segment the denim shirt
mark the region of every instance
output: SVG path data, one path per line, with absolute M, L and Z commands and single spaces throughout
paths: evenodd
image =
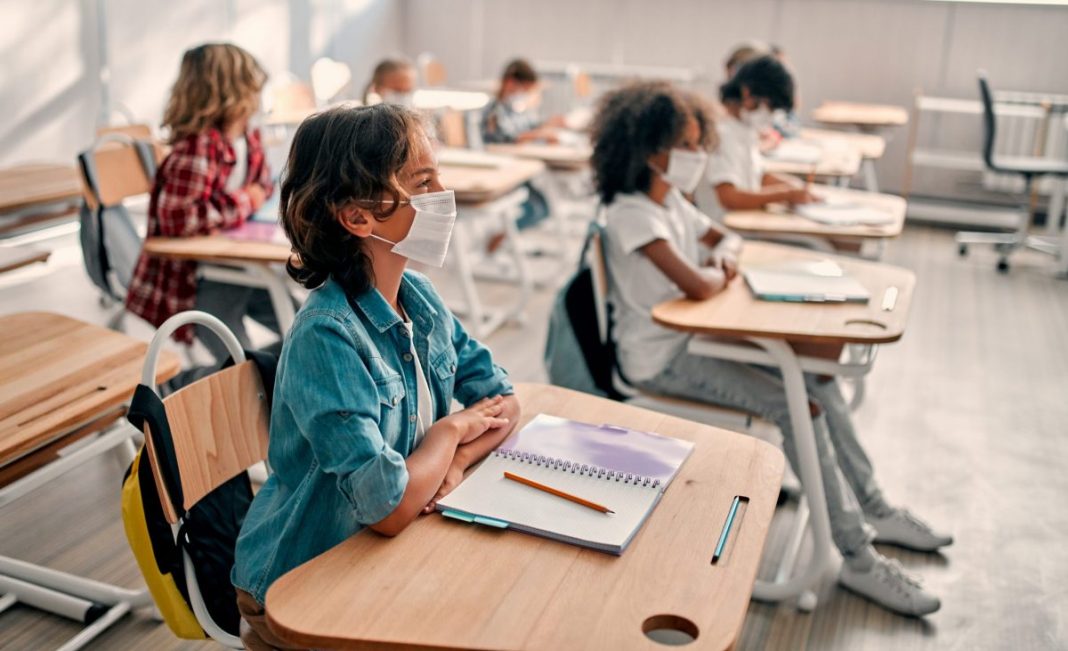
M 375 288 L 352 298 L 332 279 L 311 293 L 286 337 L 278 369 L 272 407 L 268 457 L 272 472 L 253 500 L 237 541 L 231 582 L 263 603 L 269 586 L 278 577 L 389 515 L 399 505 L 409 479 L 404 459 L 412 453 L 417 427 L 417 385 L 410 337 L 401 319 Z M 448 414 L 454 398 L 466 406 L 488 396 L 514 392 L 505 372 L 494 364 L 489 350 L 468 335 L 425 277 L 409 270 L 403 277 L 398 300 L 413 323 L 415 348 L 434 399 L 435 421 Z

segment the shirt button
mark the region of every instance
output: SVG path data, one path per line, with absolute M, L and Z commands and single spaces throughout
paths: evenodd
M 399 398 L 397 397 L 393 397 L 392 400 L 392 405 L 396 406 L 398 404 L 399 400 Z
M 413 414 L 409 416 L 409 421 L 414 423 L 417 419 L 417 415 Z
M 403 356 L 403 360 L 406 362 L 410 362 L 414 359 L 413 358 L 412 354 L 406 352 Z
M 450 367 L 450 372 L 456 372 L 457 368 L 458 367 L 454 364 L 453 363 Z

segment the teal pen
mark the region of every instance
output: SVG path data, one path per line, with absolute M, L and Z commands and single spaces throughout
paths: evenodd
M 725 522 L 714 552 L 711 562 L 716 563 L 721 556 L 729 536 L 740 502 L 740 496 L 735 496 Z

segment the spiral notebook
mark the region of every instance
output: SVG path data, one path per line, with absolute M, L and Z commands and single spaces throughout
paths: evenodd
M 508 528 L 614 554 L 621 554 L 637 533 L 692 450 L 691 442 L 611 425 L 596 425 L 540 414 L 487 457 L 454 491 L 438 502 L 436 508 L 448 517 L 495 527 Z M 607 507 L 615 513 L 603 513 L 503 477 L 505 471 Z

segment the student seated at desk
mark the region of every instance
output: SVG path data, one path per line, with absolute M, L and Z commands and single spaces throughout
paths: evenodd
M 484 143 L 512 143 L 543 142 L 554 144 L 559 142 L 558 129 L 564 126 L 564 117 L 555 116 L 546 121 L 541 120 L 538 110 L 540 99 L 540 80 L 532 65 L 524 59 L 515 59 L 507 64 L 502 73 L 496 98 L 484 109 L 481 122 L 481 136 Z M 549 216 L 549 207 L 545 195 L 528 182 L 524 187 L 528 190 L 529 196 L 516 223 L 518 230 L 527 229 L 539 223 Z M 497 250 L 504 239 L 504 233 L 496 233 L 489 238 L 486 249 L 491 253 Z
M 383 59 L 377 64 L 373 71 L 371 80 L 366 87 L 363 97 L 364 104 L 368 106 L 384 102 L 409 107 L 413 106 L 414 92 L 416 88 L 416 69 L 408 60 L 397 58 Z
M 281 646 L 264 624 L 263 605 L 268 588 L 279 576 L 366 528 L 391 537 L 398 534 L 461 481 L 465 469 L 495 448 L 518 422 L 519 406 L 505 372 L 494 364 L 490 351 L 467 334 L 426 277 L 405 269 L 409 259 L 434 267 L 443 264 L 456 214 L 452 193 L 442 188 L 426 126 L 418 113 L 397 105 L 381 104 L 370 107 L 331 109 L 306 119 L 296 131 L 281 189 L 281 219 L 301 263 L 287 268 L 294 280 L 313 291 L 287 334 L 277 372 L 270 426 L 269 461 L 273 472 L 253 500 L 238 538 L 232 577 L 243 618 L 242 637 L 249 649 Z M 449 415 L 454 397 L 468 408 Z
M 268 76 L 250 53 L 232 44 L 205 44 L 186 51 L 163 118 L 163 126 L 170 130 L 171 152 L 159 166 L 151 195 L 147 225 L 147 236 L 180 237 L 201 236 L 240 226 L 261 207 L 273 191 L 271 172 L 266 160 L 259 130 L 248 124 L 259 109 L 261 90 Z M 251 347 L 243 321 L 246 314 L 277 333 L 280 329 L 267 291 L 197 278 L 197 262 L 154 257 L 141 253 L 126 298 L 126 308 L 158 328 L 168 317 L 185 310 L 200 309 L 222 319 L 246 349 Z M 228 358 L 226 347 L 210 332 L 200 339 L 219 362 Z M 174 334 L 177 340 L 190 343 L 194 332 L 187 327 Z
M 799 468 L 788 406 L 780 375 L 768 368 L 689 354 L 686 349 L 689 336 L 656 325 L 650 315 L 655 304 L 682 296 L 701 301 L 713 297 L 736 278 L 740 239 L 703 214 L 683 197 L 700 179 L 710 134 L 701 130 L 710 120 L 694 115 L 694 104 L 666 83 L 645 81 L 607 94 L 594 121 L 592 162 L 597 190 L 606 209 L 605 240 L 615 341 L 621 370 L 629 381 L 648 391 L 716 404 L 756 414 L 776 424 L 783 432 L 785 452 L 795 468 Z M 939 609 L 939 599 L 921 589 L 901 568 L 874 550 L 873 540 L 930 552 L 951 543 L 951 537 L 936 533 L 906 510 L 889 506 L 874 480 L 872 466 L 856 436 L 846 404 L 835 380 L 806 375 L 833 538 L 846 561 L 840 579 L 843 585 L 892 610 L 909 615 L 923 615 Z
M 760 134 L 773 126 L 773 110 L 792 110 L 794 103 L 794 82 L 787 68 L 771 55 L 762 55 L 742 63 L 734 74 L 719 90 L 726 114 L 716 123 L 720 146 L 710 155 L 705 178 L 714 190 L 714 196 L 700 205 L 719 219 L 727 211 L 760 209 L 771 203 L 784 202 L 795 204 L 816 201 L 817 197 L 811 193 L 798 181 L 789 177 L 764 173 L 760 151 Z

